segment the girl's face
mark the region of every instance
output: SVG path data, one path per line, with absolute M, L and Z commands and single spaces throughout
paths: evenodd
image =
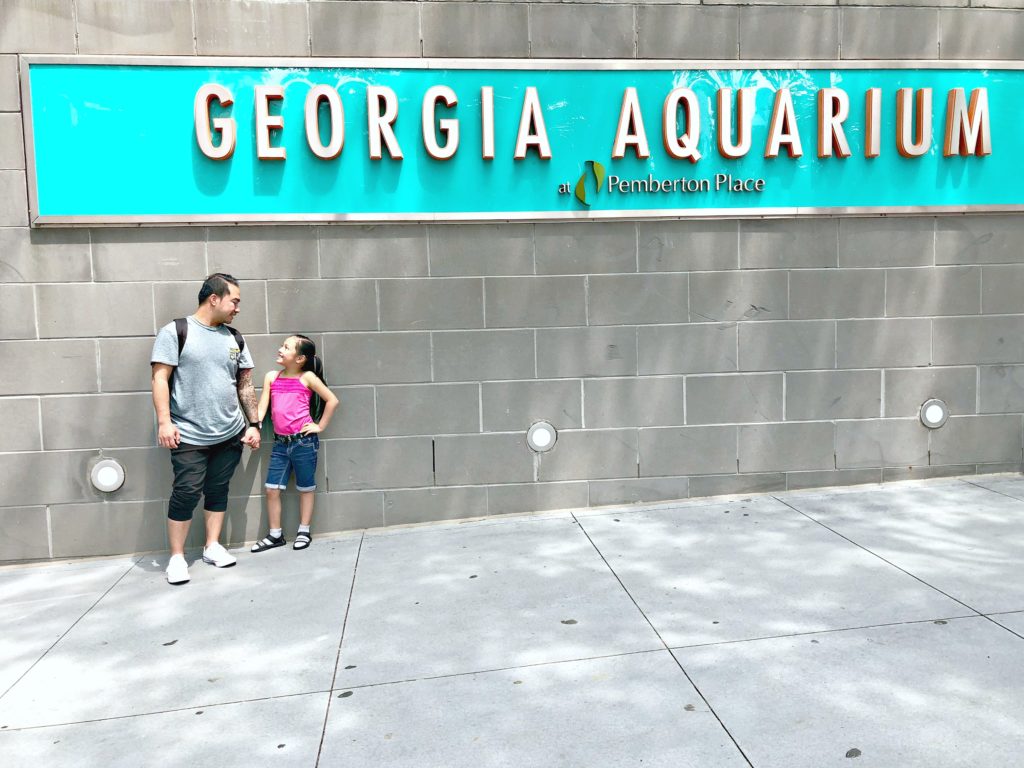
M 305 361 L 305 356 L 297 354 L 297 339 L 294 337 L 288 337 L 277 351 L 276 363 L 290 369 L 299 369 Z

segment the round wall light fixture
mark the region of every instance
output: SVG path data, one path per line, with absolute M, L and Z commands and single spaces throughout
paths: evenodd
M 923 425 L 929 428 L 934 429 L 940 428 L 945 424 L 949 416 L 949 411 L 945 402 L 940 399 L 934 398 L 926 401 L 922 404 L 920 411 L 920 419 Z
M 554 426 L 546 421 L 540 421 L 533 424 L 529 429 L 527 433 L 527 441 L 530 448 L 536 452 L 545 452 L 551 449 L 555 444 L 557 440 L 557 432 Z
M 90 480 L 93 486 L 98 490 L 105 493 L 110 493 L 117 490 L 123 486 L 125 479 L 125 472 L 123 466 L 117 461 L 113 459 L 103 459 L 94 465 L 90 473 Z

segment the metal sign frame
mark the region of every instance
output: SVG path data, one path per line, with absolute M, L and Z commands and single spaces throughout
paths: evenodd
M 490 69 L 495 70 L 709 70 L 860 70 L 883 69 L 910 70 L 1024 70 L 1024 61 L 874 60 L 870 61 L 822 60 L 654 60 L 596 59 L 372 58 L 157 56 L 21 54 L 19 60 L 30 221 L 32 227 L 120 226 L 217 225 L 354 223 L 359 224 L 453 222 L 536 222 L 598 220 L 692 220 L 734 218 L 782 218 L 836 216 L 910 216 L 917 215 L 1022 212 L 1024 204 L 909 206 L 699 208 L 462 213 L 457 212 L 400 214 L 346 213 L 281 214 L 99 215 L 39 216 L 30 75 L 30 64 L 56 64 L 121 66 L 339 68 L 450 70 Z

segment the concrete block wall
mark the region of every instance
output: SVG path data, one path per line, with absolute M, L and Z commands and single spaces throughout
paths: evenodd
M 30 230 L 18 79 L 18 53 L 339 56 L 562 57 L 709 59 L 1018 59 L 1024 51 L 1024 0 L 862 0 L 847 2 L 396 2 L 159 0 L 0 0 L 0 423 L 0 561 L 140 551 L 165 547 L 164 512 L 171 477 L 166 452 L 155 447 L 147 358 L 156 328 L 192 310 L 200 279 L 211 270 L 228 270 L 243 280 L 240 322 L 262 375 L 283 335 L 303 330 L 319 343 L 342 410 L 322 443 L 316 528 L 328 531 L 504 513 L 1021 469 L 1024 422 L 1024 215 L 528 224 Z M 261 490 L 268 450 L 246 459 L 233 484 L 226 531 L 231 542 L 255 539 L 266 525 Z M 126 486 L 107 497 L 90 488 L 87 470 L 101 456 L 116 457 L 128 468 Z M 525 447 L 525 430 L 540 418 L 560 429 L 556 448 L 538 457 Z M 927 397 L 945 398 L 954 415 L 943 429 L 928 432 L 916 418 Z M 288 525 L 296 516 L 294 493 L 285 495 Z

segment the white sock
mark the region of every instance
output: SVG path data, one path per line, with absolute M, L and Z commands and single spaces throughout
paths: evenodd
M 310 525 L 304 525 L 300 524 L 298 527 L 298 533 L 309 533 L 310 531 Z
M 272 538 L 279 538 L 282 536 L 283 530 L 281 527 L 276 529 L 269 529 L 269 536 Z

